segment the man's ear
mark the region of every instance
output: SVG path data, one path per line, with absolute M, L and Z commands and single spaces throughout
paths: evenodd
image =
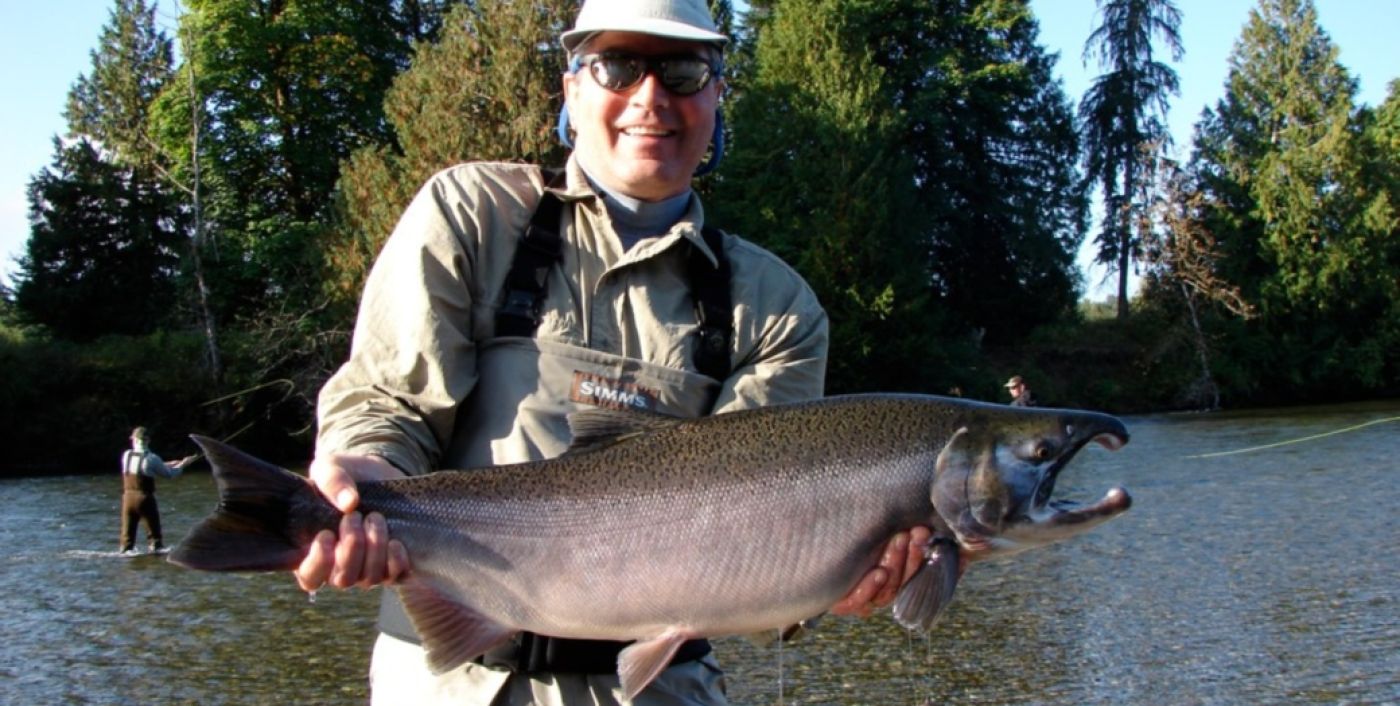
M 572 93 L 577 90 L 578 82 L 579 72 L 574 72 L 570 73 L 566 72 L 561 75 L 561 85 L 563 96 L 566 103 L 573 99 Z

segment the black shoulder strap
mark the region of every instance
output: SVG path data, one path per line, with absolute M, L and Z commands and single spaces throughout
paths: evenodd
M 496 313 L 495 326 L 497 336 L 533 336 L 540 320 L 540 310 L 544 300 L 549 268 L 562 259 L 562 239 L 559 232 L 563 203 L 549 188 L 556 188 L 564 182 L 564 171 L 559 169 L 544 169 L 546 186 L 517 248 L 504 284 L 502 304 Z M 697 249 L 692 249 L 688 265 L 692 295 L 695 299 L 699 328 L 694 362 L 698 371 L 717 380 L 724 380 L 730 372 L 729 345 L 733 329 L 732 303 L 729 289 L 731 273 L 720 230 L 707 226 L 701 230 L 705 241 L 718 262 L 715 266 Z
M 699 372 L 717 380 L 724 380 L 731 373 L 729 347 L 733 329 L 733 315 L 730 291 L 731 272 L 728 259 L 723 246 L 723 235 L 718 229 L 706 225 L 702 230 L 704 240 L 717 259 L 713 266 L 698 248 L 692 249 L 689 265 L 690 286 L 695 300 L 699 327 L 696 334 L 699 338 L 694 361 Z
M 496 313 L 495 326 L 497 336 L 533 336 L 540 319 L 540 309 L 544 300 L 549 268 L 562 258 L 562 241 L 559 231 L 563 202 L 549 189 L 560 186 L 564 177 L 563 169 L 544 169 L 545 187 L 532 217 L 515 252 L 511 267 L 505 279 L 502 304 Z

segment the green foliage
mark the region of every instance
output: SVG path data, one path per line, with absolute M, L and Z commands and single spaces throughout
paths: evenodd
M 918 235 L 927 229 L 914 207 L 916 199 L 912 160 L 897 147 L 898 113 L 884 108 L 885 76 L 868 41 L 868 30 L 887 9 L 837 1 L 784 2 L 758 37 L 752 68 L 728 113 L 733 135 L 723 168 L 712 184 L 707 206 L 719 224 L 764 244 L 803 273 L 828 310 L 832 323 L 833 352 L 828 375 L 832 391 L 877 388 L 903 376 L 905 384 L 933 385 L 927 372 L 942 370 L 939 366 L 912 367 L 902 345 L 934 351 L 935 317 L 929 316 L 928 271 L 919 250 Z
M 411 67 L 396 78 L 383 106 L 394 137 L 361 147 L 343 165 L 339 196 L 339 226 L 326 243 L 334 274 L 330 286 L 342 303 L 354 300 L 370 264 L 413 194 L 436 171 L 467 160 L 516 160 L 561 165 L 565 157 L 553 136 L 554 118 L 561 104 L 561 76 L 566 63 L 556 37 L 572 18 L 576 4 L 565 0 L 531 3 L 485 0 L 454 7 L 448 14 L 438 43 L 418 45 Z
M 132 427 L 145 424 L 155 432 L 157 445 L 171 455 L 195 452 L 184 436 L 191 431 L 210 431 L 201 403 L 209 396 L 199 362 L 202 341 L 197 335 L 158 333 L 138 337 L 110 336 L 81 345 L 45 338 L 8 326 L 0 326 L 0 364 L 8 373 L 0 378 L 0 444 L 17 451 L 0 462 L 0 475 L 69 472 L 77 470 L 114 471 L 117 457 L 129 444 L 125 441 Z
M 994 345 L 1022 339 L 1030 330 L 1071 313 L 1076 301 L 1074 256 L 1086 227 L 1087 201 L 1074 167 L 1080 156 L 1072 111 L 1052 71 L 1054 58 L 1036 43 L 1037 26 L 1025 2 L 967 0 L 922 9 L 924 21 L 904 43 L 890 43 L 882 29 L 870 28 L 888 53 L 881 63 L 899 75 L 891 99 L 908 122 L 898 141 L 915 157 L 919 207 L 933 227 L 927 244 L 932 255 L 933 284 L 945 311 L 971 328 L 985 331 L 985 340 Z
M 173 76 L 172 42 L 155 24 L 155 4 L 149 5 L 143 0 L 117 0 L 92 56 L 91 74 L 81 76 L 70 92 L 65 116 L 71 133 L 86 136 L 104 147 L 119 161 L 147 172 L 159 156 L 154 152 L 149 132 L 150 106 Z
M 978 328 L 992 341 L 1016 340 L 1036 325 L 1071 313 L 1074 298 L 1072 252 L 1082 233 L 1085 204 L 1073 173 L 1078 148 L 1066 101 L 1049 74 L 1051 61 L 1034 42 L 1036 27 L 1023 2 L 973 2 L 938 5 L 904 1 L 792 0 L 764 4 L 751 19 L 748 43 L 740 48 L 734 98 L 728 113 L 734 136 L 723 169 L 708 187 L 715 196 L 707 202 L 721 224 L 756 240 L 795 265 L 815 288 L 834 321 L 829 387 L 834 390 L 885 388 L 944 390 L 959 382 L 954 371 L 972 356 Z
M 187 61 L 157 107 L 158 135 L 166 152 L 176 157 L 173 169 L 183 183 L 193 184 L 193 122 L 190 100 L 200 102 L 202 121 L 198 142 L 207 219 L 214 234 L 210 273 L 221 310 L 248 313 L 287 297 L 310 306 L 319 294 L 318 281 L 305 275 L 321 270 L 320 236 L 330 219 L 332 196 L 341 161 L 360 145 L 386 139 L 387 129 L 381 109 L 384 93 L 409 52 L 408 42 L 394 30 L 403 26 L 390 4 L 313 0 L 246 2 L 239 0 L 193 0 L 180 30 Z
M 1394 388 L 1397 380 L 1393 352 L 1397 343 L 1395 222 L 1383 175 L 1396 154 L 1366 151 L 1365 114 L 1354 108 L 1355 83 L 1337 61 L 1337 50 L 1319 24 L 1309 0 L 1264 0 L 1252 14 L 1232 57 L 1226 97 L 1199 124 L 1195 170 L 1210 203 L 1206 220 L 1222 246 L 1221 271 L 1259 305 L 1261 316 L 1247 326 L 1246 339 L 1269 341 L 1269 346 L 1247 346 L 1261 390 L 1321 398 Z M 1385 141 L 1380 128 L 1372 131 L 1372 140 Z
M 31 235 L 16 274 L 15 306 L 25 322 L 44 325 L 59 337 L 82 342 L 107 334 L 142 334 L 170 324 L 175 294 L 174 278 L 179 266 L 179 205 L 151 179 L 143 178 L 137 169 L 109 163 L 86 138 L 67 147 L 56 139 L 54 164 L 34 177 L 29 188 Z
M 1146 209 L 1140 198 L 1140 154 L 1146 145 L 1167 146 L 1166 120 L 1167 96 L 1178 92 L 1178 76 L 1169 66 L 1153 58 L 1153 36 L 1159 37 L 1176 61 L 1184 54 L 1179 33 L 1181 14 L 1170 0 L 1098 0 L 1103 19 L 1086 43 L 1085 58 L 1097 54 L 1107 71 L 1098 77 L 1082 99 L 1079 110 L 1085 147 L 1085 178 L 1100 185 L 1106 210 L 1102 228 L 1097 238 L 1097 262 L 1108 264 L 1118 275 L 1118 317 L 1125 318 L 1128 311 L 1128 272 L 1140 255 L 1141 242 L 1133 233 L 1134 214 Z

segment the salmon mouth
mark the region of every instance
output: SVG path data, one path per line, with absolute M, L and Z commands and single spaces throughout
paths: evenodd
M 1118 503 L 1125 503 L 1117 513 L 1127 509 L 1131 502 L 1124 489 L 1116 488 L 1109 491 L 1103 499 L 1091 506 L 1083 507 L 1081 503 L 1067 500 L 1051 500 L 1059 474 L 1077 455 L 1079 451 L 1092 442 L 1098 444 L 1111 451 L 1116 451 L 1122 448 L 1128 443 L 1129 437 L 1125 429 L 1119 428 L 1085 436 L 1075 441 L 1047 470 L 1032 496 L 1032 512 L 1049 507 L 1057 512 L 1068 513 L 1084 512 L 1097 507 L 1100 511 L 1118 507 Z M 1073 427 L 1067 427 L 1067 436 L 1074 440 Z M 1123 498 L 1111 501 L 1115 497 L 1115 490 Z

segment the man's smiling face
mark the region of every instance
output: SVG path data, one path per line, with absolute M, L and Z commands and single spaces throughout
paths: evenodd
M 658 201 L 684 192 L 705 154 L 713 132 L 722 83 L 716 76 L 697 93 L 685 97 L 669 92 L 655 75 L 648 72 L 637 85 L 616 92 L 600 86 L 585 66 L 562 80 L 571 122 L 577 132 L 574 151 L 591 176 L 610 189 L 646 201 Z M 717 51 L 703 44 L 634 33 L 604 32 L 590 39 L 584 53 L 621 52 L 645 57 L 691 55 L 718 62 Z

